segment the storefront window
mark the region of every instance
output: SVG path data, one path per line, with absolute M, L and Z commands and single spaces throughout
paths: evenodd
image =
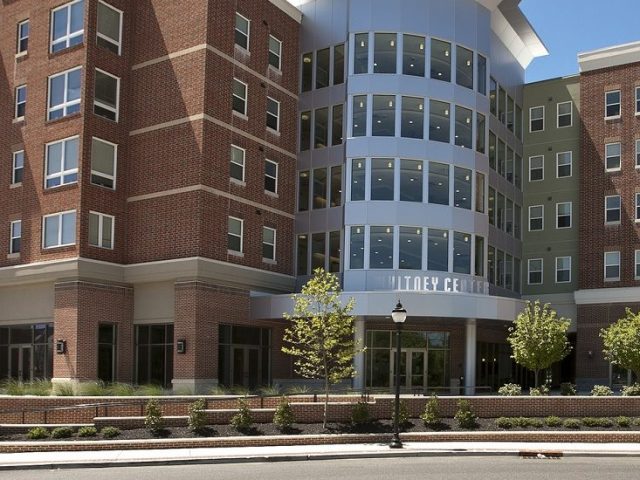
M 136 380 L 137 384 L 156 384 L 166 388 L 170 387 L 173 376 L 173 324 L 163 324 L 161 325 L 140 325 L 136 326 L 136 363 L 137 367 Z
M 218 372 L 219 384 L 227 386 L 240 386 L 251 389 L 270 384 L 270 368 L 271 360 L 270 356 L 271 338 L 271 329 L 229 325 L 219 325 L 219 353 Z

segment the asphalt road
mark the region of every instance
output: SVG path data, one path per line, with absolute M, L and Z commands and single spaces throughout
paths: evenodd
M 357 480 L 386 479 L 403 480 L 424 479 L 479 480 L 496 479 L 537 480 L 554 479 L 571 480 L 624 478 L 625 480 L 640 479 L 640 459 L 635 457 L 600 458 L 524 459 L 513 456 L 488 456 L 482 457 L 448 456 L 446 457 L 396 458 L 353 460 L 335 460 L 258 463 L 110 468 L 84 469 L 5 471 L 0 472 L 0 479 L 23 480 L 57 479 L 72 480 L 178 480 L 197 479 L 234 480 L 307 480 L 324 479 L 331 480 L 342 479 Z

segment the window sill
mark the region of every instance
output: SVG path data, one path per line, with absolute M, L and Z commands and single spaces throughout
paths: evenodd
M 270 64 L 269 64 L 268 68 L 270 73 L 273 73 L 277 75 L 282 76 L 283 74 L 282 70 L 277 68 Z
M 604 117 L 604 120 L 607 121 L 617 120 L 621 119 L 621 115 L 615 115 L 617 116 Z
M 78 182 L 76 180 L 76 182 L 64 184 L 59 185 L 51 187 L 46 187 L 46 184 L 43 188 L 43 193 L 48 194 L 46 193 L 51 193 L 73 188 L 78 186 Z
M 49 252 L 62 249 L 69 249 L 73 248 L 77 244 L 73 243 L 72 244 L 56 245 L 49 247 L 42 247 L 42 251 L 45 252 Z
M 56 52 L 51 52 L 51 42 L 49 42 L 49 59 L 52 59 L 58 56 L 78 50 L 83 49 L 85 45 L 84 41 L 80 43 L 63 49 Z
M 604 224 L 605 228 L 607 226 L 620 226 L 621 224 L 621 222 L 619 221 L 615 222 L 605 222 Z
M 11 253 L 13 254 L 8 254 L 6 258 L 12 260 L 19 259 L 21 255 L 19 254 L 21 253 Z
M 28 50 L 26 51 L 15 54 L 15 59 L 18 60 L 22 61 L 23 60 L 28 56 Z
M 618 168 L 614 169 L 605 169 L 606 174 L 607 173 L 611 173 L 620 172 L 621 170 L 621 168 Z
M 246 121 L 248 121 L 248 116 L 245 114 L 240 113 L 235 110 L 232 110 L 232 113 L 234 116 Z
M 25 117 L 23 115 L 22 117 L 18 117 L 13 119 L 12 122 L 14 124 L 23 123 L 25 121 Z
M 620 278 L 616 278 L 610 279 L 605 278 L 604 281 L 605 282 L 609 283 L 614 282 L 619 282 L 620 280 Z
M 280 137 L 281 135 L 280 131 L 272 129 L 273 128 L 267 127 L 266 126 L 266 131 L 271 134 L 275 136 Z
M 227 253 L 228 255 L 240 258 L 244 258 L 244 253 L 235 251 L 233 250 L 227 250 Z
M 277 261 L 275 260 L 270 259 L 266 258 L 262 258 L 262 262 L 269 265 L 277 265 Z
M 265 195 L 266 195 L 273 198 L 279 198 L 279 195 L 276 193 L 266 190 L 264 191 Z
M 246 182 L 242 181 L 239 180 L 234 178 L 230 178 L 230 183 L 241 187 L 246 187 Z
M 245 54 L 243 55 L 250 56 L 251 54 L 251 52 L 247 49 L 236 43 L 234 43 L 234 49 L 240 53 Z
M 66 121 L 68 121 L 79 118 L 82 116 L 82 112 L 77 112 L 72 114 L 64 116 L 60 118 L 45 121 L 45 125 L 50 125 Z
M 22 187 L 22 182 L 19 182 L 11 184 L 9 186 L 10 189 L 14 189 L 17 188 Z

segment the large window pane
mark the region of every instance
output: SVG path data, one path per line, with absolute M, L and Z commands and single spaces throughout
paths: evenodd
M 475 236 L 475 260 L 474 275 L 484 277 L 484 238 L 480 236 Z
M 456 83 L 466 88 L 473 89 L 473 52 L 458 45 L 456 53 L 457 55 L 456 65 L 457 63 L 456 74 Z
M 352 159 L 351 186 L 351 201 L 361 201 L 365 199 L 365 186 L 366 164 L 364 159 Z
M 430 106 L 429 135 L 430 140 L 448 143 L 450 142 L 450 104 L 443 102 L 434 100 L 430 100 Z
M 309 52 L 302 55 L 302 73 L 301 88 L 302 92 L 310 91 L 312 89 L 313 81 L 313 52 Z
M 492 77 L 490 77 L 490 95 L 489 93 L 490 99 L 490 113 L 497 117 L 497 84 L 496 80 Z
M 304 171 L 299 173 L 298 184 L 298 211 L 307 211 L 309 208 L 309 190 L 310 184 L 309 173 L 308 171 Z
M 399 269 L 422 270 L 422 229 L 415 227 L 400 227 L 399 264 Z
M 355 41 L 354 70 L 354 74 L 359 74 L 368 73 L 368 59 L 369 37 L 369 33 L 361 33 L 355 35 Z
M 454 232 L 454 261 L 453 270 L 455 273 L 470 274 L 471 248 L 471 235 L 464 233 Z
M 410 35 L 403 35 L 403 74 L 424 77 L 425 73 L 425 38 L 420 36 Z
M 311 129 L 311 111 L 306 111 L 301 113 L 300 120 L 300 151 L 306 151 L 310 149 L 311 135 L 310 131 Z
M 332 112 L 332 139 L 331 146 L 339 145 L 343 143 L 343 104 L 333 105 Z
M 352 226 L 350 230 L 350 269 L 364 269 L 364 226 Z
M 495 212 L 496 194 L 495 190 L 491 187 L 489 187 L 488 206 L 488 208 L 489 224 L 495 226 Z
M 328 109 L 327 107 L 315 110 L 314 142 L 314 149 L 323 148 L 327 146 L 328 138 Z
M 401 137 L 422 139 L 424 134 L 424 99 L 412 97 L 402 97 L 401 126 Z
M 345 48 L 344 44 L 334 46 L 334 57 L 333 64 L 334 68 L 333 75 L 333 84 L 338 85 L 344 83 L 344 76 Z
M 372 226 L 370 232 L 370 269 L 389 269 L 393 268 L 393 227 L 389 226 Z
M 312 236 L 312 271 L 314 271 L 318 268 L 325 268 L 325 261 L 326 255 L 325 251 L 326 241 L 326 236 L 324 232 L 320 233 L 314 233 Z
M 366 136 L 367 132 L 367 95 L 353 96 L 353 104 L 352 135 L 353 137 Z
M 374 52 L 374 73 L 396 73 L 396 56 L 397 46 L 396 48 L 397 37 L 395 33 L 375 33 Z
M 400 175 L 400 201 L 421 202 L 423 201 L 423 165 L 422 161 L 406 160 L 401 160 L 400 163 L 401 168 Z
M 451 43 L 440 41 L 441 40 L 432 39 L 431 44 L 431 78 L 451 82 Z
M 489 133 L 489 150 L 488 154 L 489 160 L 489 165 L 491 169 L 496 170 L 496 166 L 497 146 L 496 148 L 497 141 L 496 136 L 491 130 Z
M 456 167 L 454 169 L 454 206 L 460 208 L 471 210 L 472 188 L 472 178 L 471 180 L 472 171 L 464 168 Z
M 326 208 L 327 204 L 327 172 L 326 168 L 320 168 L 313 171 L 313 209 L 319 209 Z
M 486 123 L 485 116 L 478 112 L 476 114 L 476 151 L 484 154 L 486 151 L 486 142 L 485 138 L 486 134 Z
M 429 203 L 445 205 L 449 205 L 449 165 L 433 162 L 429 162 Z
M 485 213 L 485 177 L 483 173 L 476 172 L 476 193 L 475 197 L 476 205 L 475 207 L 477 212 L 481 213 Z
M 307 235 L 299 235 L 297 241 L 297 275 L 308 275 L 308 253 L 309 243 Z
M 478 70 L 478 74 L 477 91 L 483 95 L 487 95 L 487 88 L 486 77 L 487 71 L 486 58 L 483 56 L 478 54 L 477 58 Z
M 371 200 L 381 200 L 390 201 L 394 200 L 394 159 L 386 159 L 371 159 Z
M 448 233 L 446 230 L 428 229 L 428 270 L 448 272 Z
M 373 111 L 372 136 L 395 136 L 395 96 L 381 95 L 373 95 Z
M 330 197 L 330 207 L 336 207 L 341 206 L 342 202 L 342 165 L 331 167 L 331 174 Z
M 316 82 L 315 86 L 317 89 L 326 87 L 330 86 L 329 85 L 330 51 L 329 47 L 316 52 Z
M 340 237 L 340 231 L 333 231 L 329 233 L 329 272 L 335 273 L 340 271 L 340 254 L 341 250 Z
M 472 110 L 457 106 L 456 107 L 456 113 L 455 118 L 456 122 L 455 137 L 455 145 L 470 149 L 473 148 L 472 139 L 473 126 L 472 123 Z

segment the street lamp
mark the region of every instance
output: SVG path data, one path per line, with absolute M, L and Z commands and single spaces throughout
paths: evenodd
M 401 335 L 402 325 L 406 319 L 407 315 L 407 311 L 403 307 L 399 300 L 397 304 L 392 311 L 391 316 L 397 328 L 396 333 L 396 353 L 395 368 L 396 372 L 395 387 L 394 431 L 393 437 L 391 442 L 389 445 L 390 448 L 402 448 L 402 444 L 399 437 L 399 419 L 400 397 L 400 371 L 401 349 Z

